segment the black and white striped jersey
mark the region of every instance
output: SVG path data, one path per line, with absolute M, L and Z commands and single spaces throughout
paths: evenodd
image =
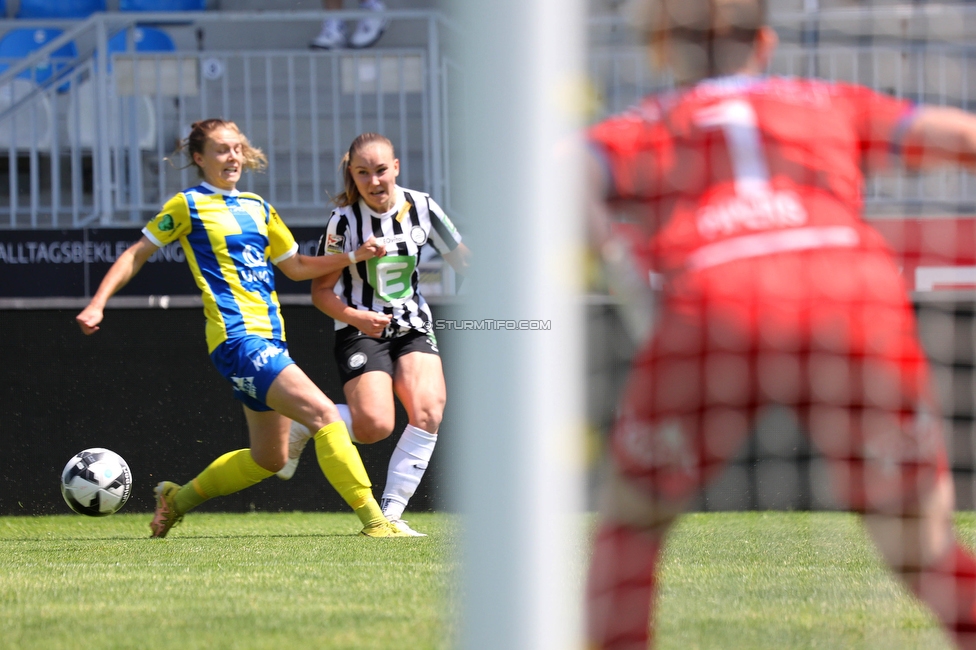
M 386 245 L 387 255 L 350 266 L 343 270 L 333 290 L 347 306 L 393 315 L 391 322 L 382 338 L 395 337 L 411 330 L 432 331 L 431 311 L 420 292 L 418 267 L 423 247 L 429 244 L 442 254 L 455 250 L 462 238 L 447 215 L 426 193 L 398 187 L 398 198 L 394 207 L 385 214 L 376 214 L 361 200 L 353 205 L 334 209 L 325 232 L 318 243 L 318 255 L 354 252 L 372 235 Z M 335 321 L 337 330 L 348 326 L 345 322 Z

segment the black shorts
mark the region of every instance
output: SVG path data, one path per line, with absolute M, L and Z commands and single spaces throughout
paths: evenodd
M 352 379 L 370 371 L 381 371 L 393 376 L 395 363 L 400 357 L 412 352 L 421 352 L 429 354 L 439 355 L 436 339 L 433 333 L 427 333 L 415 330 L 394 338 L 375 338 L 367 336 L 354 327 L 348 326 L 336 332 L 334 352 L 341 380 L 343 385 Z

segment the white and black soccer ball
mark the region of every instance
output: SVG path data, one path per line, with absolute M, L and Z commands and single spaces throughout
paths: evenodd
M 118 511 L 126 502 L 130 495 L 132 483 L 131 471 L 124 459 L 114 452 L 103 448 L 91 448 L 79 452 L 66 464 L 61 477 L 61 490 L 65 501 L 72 510 L 79 514 L 96 517 L 108 516 Z

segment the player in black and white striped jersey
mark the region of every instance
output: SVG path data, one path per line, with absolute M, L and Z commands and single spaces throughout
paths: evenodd
M 338 197 L 326 231 L 320 241 L 318 255 L 349 253 L 372 235 L 386 247 L 386 255 L 319 279 L 311 285 L 314 305 L 336 320 L 335 354 L 348 405 L 337 404 L 355 442 L 372 443 L 388 438 L 395 424 L 394 395 L 401 400 L 409 420 L 392 455 L 381 505 L 387 517 L 409 531 L 402 521 L 403 511 L 420 482 L 432 454 L 446 399 L 446 389 L 430 310 L 420 291 L 418 268 L 424 246 L 431 245 L 458 273 L 465 273 L 471 254 L 445 212 L 425 193 L 402 188 L 395 184 L 400 168 L 391 142 L 381 134 L 367 133 L 356 137 L 343 161 L 344 190 Z M 288 465 L 278 473 L 281 478 L 291 478 L 309 433 L 300 425 L 293 424 Z
M 432 329 L 431 311 L 419 290 L 419 266 L 423 247 L 429 243 L 441 255 L 448 255 L 460 245 L 460 236 L 445 213 L 427 194 L 397 187 L 398 195 L 394 201 L 393 214 L 378 214 L 362 202 L 338 208 L 333 212 L 327 231 L 319 243 L 318 255 L 344 253 L 355 242 L 373 235 L 379 243 L 386 246 L 387 255 L 377 264 L 362 264 L 349 267 L 348 272 L 340 274 L 333 290 L 345 304 L 356 308 L 391 315 L 391 320 L 383 335 L 386 339 L 413 330 L 428 332 Z M 337 322 L 337 330 L 350 327 L 347 323 Z

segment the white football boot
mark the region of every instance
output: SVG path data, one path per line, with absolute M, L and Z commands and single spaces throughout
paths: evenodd
M 283 480 L 288 480 L 292 478 L 297 468 L 301 454 L 312 435 L 306 427 L 292 420 L 289 435 L 289 455 L 287 463 L 276 473 L 279 478 Z
M 390 520 L 390 523 L 396 526 L 405 536 L 416 537 L 426 537 L 426 534 L 418 532 L 407 525 L 407 522 L 401 519 L 394 520 Z
M 401 531 L 407 536 L 416 537 L 425 537 L 428 536 L 413 529 L 401 518 L 403 511 L 403 506 L 394 502 L 386 497 L 381 500 L 381 508 L 385 517 Z

